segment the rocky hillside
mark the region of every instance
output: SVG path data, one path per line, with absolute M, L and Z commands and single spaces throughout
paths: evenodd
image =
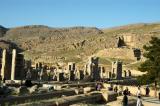
M 0 27 L 0 39 L 3 40 L 17 44 L 17 46 L 23 49 L 24 51 L 25 56 L 27 59 L 31 59 L 34 61 L 43 61 L 48 63 L 65 62 L 72 61 L 79 62 L 83 62 L 87 57 L 96 53 L 100 50 L 106 49 L 107 48 L 111 48 L 115 47 L 117 40 L 116 38 L 123 35 L 128 34 L 132 36 L 134 36 L 134 46 L 140 48 L 149 41 L 151 36 L 160 36 L 160 24 L 134 24 L 136 25 L 131 25 L 113 28 L 107 29 L 100 29 L 92 27 L 82 27 L 60 28 L 53 28 L 45 26 L 39 25 L 26 26 L 7 29 L 4 30 L 4 27 Z

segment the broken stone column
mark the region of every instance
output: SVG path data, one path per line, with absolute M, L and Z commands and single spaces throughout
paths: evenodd
M 84 67 L 84 75 L 88 75 L 87 70 L 87 64 L 85 64 Z
M 100 73 L 100 78 L 104 78 L 103 77 L 102 67 L 100 67 L 102 66 L 98 67 L 98 69 Z
M 92 59 L 90 57 L 88 64 L 86 65 L 87 69 L 87 73 L 90 77 L 91 74 L 92 68 Z
M 99 67 L 100 74 L 100 78 L 103 79 L 104 78 L 105 68 L 102 66 Z
M 127 73 L 128 78 L 132 77 L 131 76 L 131 71 L 129 69 Z
M 123 73 L 123 77 L 126 78 L 127 74 L 126 70 L 124 70 Z
M 69 79 L 70 81 L 74 81 L 75 79 L 75 75 L 74 71 L 70 71 L 69 75 Z
M 42 68 L 42 63 L 40 62 L 36 62 L 35 67 L 36 69 L 41 70 Z
M 69 80 L 72 81 L 76 80 L 75 79 L 75 68 L 76 70 L 75 66 L 76 67 L 74 62 L 69 62 L 68 65 L 69 76 Z
M 11 80 L 15 80 L 15 72 L 16 60 L 16 49 L 13 49 L 12 54 L 12 61 L 11 74 Z
M 116 80 L 122 79 L 122 62 L 120 61 L 115 61 L 117 62 L 112 62 L 112 68 L 113 78 L 118 79 Z
M 73 62 L 69 62 L 68 65 L 68 70 L 72 71 L 71 70 L 73 71 L 74 70 L 77 69 L 75 67 L 75 63 Z
M 6 62 L 6 49 L 3 50 L 2 59 L 2 65 L 1 72 L 2 80 L 5 76 L 5 72 Z
M 117 68 L 115 66 L 115 62 L 112 62 L 112 68 L 111 77 L 114 78 L 115 78 L 115 76 L 116 72 L 115 72 Z
M 64 73 L 58 73 L 57 76 L 57 81 L 64 81 Z
M 80 80 L 83 80 L 84 78 L 84 74 L 83 70 L 79 70 L 80 74 Z
M 100 71 L 98 67 L 99 63 L 99 58 L 97 57 L 91 57 L 90 60 L 89 65 L 89 69 L 88 69 L 91 75 L 90 75 L 92 80 L 100 80 Z
M 123 62 L 117 61 L 117 72 L 116 79 L 119 79 L 117 80 L 122 79 L 122 63 Z
M 113 73 L 109 72 L 109 78 L 112 78 L 112 74 Z
M 80 71 L 77 69 L 75 72 L 75 78 L 76 80 L 80 80 Z
M 108 79 L 112 78 L 112 72 L 108 71 L 107 72 L 107 78 L 110 78 Z

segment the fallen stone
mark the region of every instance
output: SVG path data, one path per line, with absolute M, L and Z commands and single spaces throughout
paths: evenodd
M 48 89 L 48 91 L 53 91 L 55 89 L 53 85 L 51 84 L 43 84 L 43 86 L 42 87 L 46 89 Z
M 30 94 L 36 93 L 38 91 L 38 87 L 39 86 L 35 85 L 29 88 L 28 89 Z
M 118 94 L 116 92 L 112 91 L 109 91 L 105 90 L 107 91 L 104 90 L 100 92 L 102 92 L 102 95 L 105 101 L 108 102 L 114 101 L 118 99 L 117 98 Z
M 83 88 L 83 93 L 85 94 L 90 92 L 96 89 L 92 88 L 94 87 L 87 87 Z
M 10 87 L 9 86 L 10 92 L 11 90 L 10 95 L 15 95 L 19 94 L 19 89 L 15 87 Z

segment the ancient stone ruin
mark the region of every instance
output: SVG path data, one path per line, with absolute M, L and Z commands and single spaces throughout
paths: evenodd
M 114 61 L 116 62 L 112 62 L 112 78 L 114 78 L 118 80 L 122 79 L 122 62 L 120 61 Z
M 23 79 L 24 71 L 23 72 L 24 68 L 24 64 L 25 60 L 24 62 L 24 57 L 23 55 L 16 52 L 16 49 L 13 49 L 11 54 L 10 52 L 9 52 L 5 49 L 1 51 L 1 71 L 0 71 L 2 78 L 5 78 L 7 80 L 19 80 Z
M 122 47 L 134 47 L 134 37 L 132 36 L 135 36 L 127 33 L 126 33 L 122 35 L 118 35 L 119 37 L 117 39 L 117 44 L 116 45 L 118 46 L 115 46 L 119 48 Z
M 99 80 L 100 78 L 100 72 L 98 64 L 100 64 L 98 62 L 99 58 L 97 57 L 90 57 L 88 62 L 86 66 L 86 71 L 88 76 L 89 75 L 90 76 L 92 80 Z

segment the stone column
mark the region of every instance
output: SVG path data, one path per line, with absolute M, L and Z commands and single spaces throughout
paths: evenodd
M 13 49 L 12 54 L 12 63 L 11 76 L 11 80 L 15 80 L 15 73 L 16 61 L 16 49 Z
M 2 80 L 5 76 L 5 72 L 6 60 L 6 49 L 3 50 L 2 59 L 2 65 L 1 72 Z
M 69 75 L 69 81 L 74 81 L 75 80 L 75 76 L 74 71 L 70 71 L 70 75 L 69 73 L 70 77 Z
M 107 71 L 107 78 L 112 78 L 112 73 L 109 71 Z
M 116 79 L 118 80 L 122 79 L 122 62 L 121 61 L 117 61 L 116 63 L 117 67 L 116 74 Z
M 76 67 L 74 62 L 69 62 L 68 65 L 68 70 L 73 70 L 71 71 L 75 70 L 75 66 Z
M 132 71 L 128 70 L 128 77 L 131 77 L 131 72 Z
M 86 66 L 87 66 L 87 72 L 90 77 L 93 70 L 91 69 L 93 68 L 92 63 L 92 57 L 90 57 L 88 62 Z
M 80 74 L 80 80 L 83 80 L 85 75 L 84 72 L 84 70 L 79 70 Z
M 108 72 L 108 78 L 112 78 L 112 72 Z
M 100 75 L 101 80 L 103 77 L 103 67 L 99 67 Z
M 87 75 L 87 65 L 88 64 L 84 65 L 84 69 L 83 74 L 86 75 Z
M 92 67 L 93 69 L 92 64 L 93 63 L 89 63 L 88 65 L 88 69 L 87 72 L 88 70 L 88 75 L 91 76 L 92 72 Z
M 60 80 L 60 73 L 57 73 L 57 77 L 56 75 L 57 79 L 58 83 Z
M 115 66 L 115 62 L 112 62 L 112 71 L 110 71 L 114 74 L 116 74 L 116 71 L 114 70 L 118 70 L 114 68 L 117 68 Z
M 124 70 L 123 73 L 123 77 L 126 78 L 127 74 L 126 70 Z

